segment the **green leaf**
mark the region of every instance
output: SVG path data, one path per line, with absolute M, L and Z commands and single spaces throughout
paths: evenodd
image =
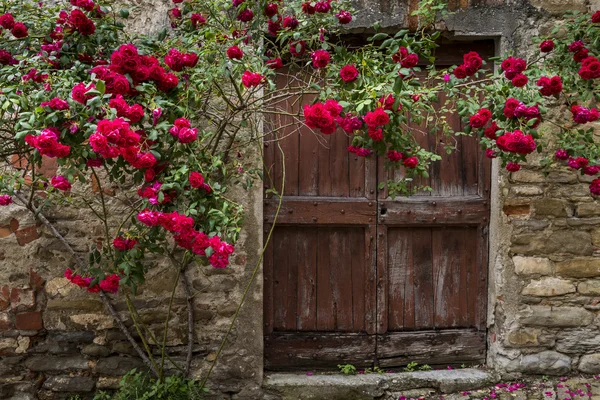
M 386 33 L 378 33 L 368 39 L 370 41 L 377 41 L 382 40 L 390 36 Z

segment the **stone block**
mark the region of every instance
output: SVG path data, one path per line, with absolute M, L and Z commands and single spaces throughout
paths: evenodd
M 566 217 L 572 215 L 572 210 L 569 205 L 569 204 L 566 200 L 547 198 L 543 198 L 545 199 L 533 200 L 533 206 L 535 211 L 535 215 L 539 216 L 543 216 Z
M 509 191 L 510 195 L 518 197 L 523 196 L 538 196 L 543 194 L 543 188 L 539 186 L 527 185 L 522 185 L 516 186 L 511 187 Z
M 15 324 L 17 329 L 22 330 L 39 330 L 43 329 L 43 325 L 41 313 L 40 311 L 35 311 L 31 312 L 27 312 L 18 314 L 15 317 Z
M 577 211 L 577 216 L 582 217 L 596 216 L 600 216 L 600 204 L 597 202 L 591 202 L 589 203 L 582 203 L 578 204 L 576 209 Z
M 99 390 L 114 390 L 119 389 L 120 385 L 121 378 L 107 377 L 99 377 L 95 387 Z
M 558 231 L 553 233 L 552 233 L 548 239 L 546 247 L 549 252 L 556 253 L 568 253 L 578 255 L 591 255 L 593 252 L 593 247 L 591 243 L 591 236 L 588 232 L 582 231 Z
M 521 329 L 517 329 L 509 332 L 506 339 L 508 344 L 516 347 L 527 346 L 536 346 L 540 344 L 538 338 L 541 332 L 539 329 L 531 328 L 523 328 Z
M 588 278 L 600 276 L 600 258 L 586 257 L 579 257 L 556 263 L 556 273 L 561 276 L 580 278 Z
M 593 325 L 586 329 L 577 328 L 571 329 L 563 329 L 557 333 L 555 349 L 561 353 L 574 354 L 579 354 L 593 352 L 597 352 L 600 347 L 600 333 L 598 333 L 596 328 Z
M 562 375 L 568 373 L 571 369 L 571 358 L 563 354 L 553 351 L 543 351 L 543 352 L 521 356 L 519 359 L 513 360 L 508 364 L 507 369 L 510 372 L 520 372 L 529 374 L 550 375 Z
M 49 390 L 56 392 L 90 392 L 94 389 L 96 381 L 91 377 L 75 376 L 68 376 L 56 376 L 50 377 L 43 383 L 43 388 Z
M 522 324 L 526 326 L 553 327 L 576 327 L 589 325 L 593 320 L 593 314 L 585 309 L 578 307 L 556 307 L 541 305 L 535 305 L 519 313 L 519 318 Z
M 581 372 L 592 374 L 600 373 L 600 353 L 595 353 L 593 354 L 587 354 L 582 356 L 579 363 L 578 368 Z
M 110 349 L 105 346 L 103 346 L 92 343 L 84 346 L 83 347 L 81 351 L 82 354 L 87 355 L 91 357 L 107 357 L 111 353 Z
M 515 273 L 519 275 L 548 275 L 552 274 L 553 268 L 553 263 L 547 258 L 536 257 L 532 257 L 514 256 L 512 260 L 515 266 Z
M 547 277 L 537 280 L 532 281 L 522 290 L 522 295 L 527 296 L 537 296 L 542 297 L 559 296 L 575 292 L 576 290 L 575 286 L 569 281 L 553 277 Z
M 28 358 L 24 363 L 26 367 L 35 372 L 56 371 L 81 370 L 88 370 L 90 367 L 90 362 L 86 359 L 80 356 L 64 357 L 54 357 L 45 355 L 47 356 L 36 356 Z
M 67 310 L 88 311 L 101 311 L 103 308 L 102 302 L 98 300 L 76 299 L 49 299 L 47 303 L 47 310 Z
M 79 289 L 78 287 L 71 283 L 64 277 L 55 278 L 50 280 L 46 283 L 46 291 L 51 297 L 62 296 L 67 296 L 71 291 Z
M 583 12 L 587 11 L 587 5 L 585 0 L 531 0 L 530 3 L 536 7 L 538 7 L 552 14 L 558 15 L 562 15 L 568 10 L 574 10 Z
M 581 294 L 586 295 L 590 295 L 594 296 L 596 295 L 600 295 L 600 281 L 590 280 L 578 283 L 578 292 Z
M 524 169 L 511 174 L 511 179 L 513 182 L 524 183 L 541 183 L 545 182 L 546 178 L 541 172 L 526 170 Z
M 571 171 L 566 171 L 554 170 L 549 173 L 547 177 L 547 181 L 550 182 L 564 184 L 577 183 L 577 176 L 575 172 Z M 563 0 L 558 0 L 561 1 Z
M 108 315 L 100 314 L 78 314 L 76 315 L 71 315 L 70 318 L 72 322 L 78 325 L 82 326 L 86 329 L 95 329 L 93 330 L 109 329 L 114 327 L 114 321 L 112 317 Z
M 135 358 L 131 358 L 115 356 L 113 357 L 103 358 L 98 361 L 94 369 L 94 373 L 102 375 L 111 376 L 121 376 L 125 374 L 129 371 L 134 368 L 139 368 L 143 367 L 143 363 L 139 359 Z

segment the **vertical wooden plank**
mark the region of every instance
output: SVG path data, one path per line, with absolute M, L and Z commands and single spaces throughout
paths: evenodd
M 433 238 L 432 243 L 432 248 L 434 271 L 434 323 L 436 328 L 445 328 L 456 327 L 460 325 L 460 298 L 466 294 L 460 291 L 461 263 L 461 252 L 469 250 L 461 246 L 461 241 L 462 233 L 460 228 L 451 227 L 443 229 L 433 229 L 432 234 Z
M 388 272 L 388 328 L 390 331 L 395 330 L 402 330 L 404 327 L 406 286 L 407 274 L 412 251 L 411 246 L 410 234 L 409 230 L 397 228 L 395 229 L 388 229 L 388 264 L 387 268 Z
M 336 173 L 330 167 L 331 160 L 332 136 L 334 135 L 322 135 L 317 149 L 318 157 L 319 172 L 318 177 L 318 192 L 319 196 L 331 196 L 333 192 L 331 173 Z
M 365 230 L 361 229 L 354 229 L 351 231 L 350 248 L 350 262 L 352 290 L 351 296 L 352 304 L 352 331 L 359 332 L 365 331 L 366 327 L 366 302 L 367 293 L 365 292 L 367 279 L 366 272 L 369 266 L 365 261 Z
M 299 180 L 299 189 L 298 194 L 302 196 L 314 196 L 318 195 L 319 158 L 318 155 L 319 143 L 313 132 L 307 129 L 300 129 L 299 160 L 298 168 Z
M 460 142 L 461 150 L 460 155 L 461 159 L 463 180 L 464 187 L 463 189 L 464 195 L 477 195 L 480 190 L 479 186 L 480 162 L 483 151 L 479 148 L 477 140 L 475 136 L 470 137 L 464 136 L 460 136 Z
M 331 230 L 327 229 L 318 229 L 317 248 L 317 330 L 324 331 L 333 330 L 335 325 L 334 320 L 332 291 L 329 285 L 330 279 L 330 269 L 331 265 L 330 254 Z
M 316 249 L 317 247 L 317 230 L 309 228 L 299 229 L 297 256 L 298 260 L 298 300 L 297 304 L 298 324 L 297 329 L 301 331 L 315 331 L 317 326 L 316 321 L 317 308 L 316 297 L 317 257 Z
M 284 329 L 293 331 L 297 329 L 297 322 L 298 316 L 297 312 L 298 288 L 298 251 L 297 251 L 299 228 L 297 227 L 291 227 L 289 230 L 289 246 L 285 249 L 288 253 L 287 284 L 287 295 L 285 296 L 286 302 L 285 324 Z
M 273 263 L 273 236 L 266 247 L 263 262 L 263 312 L 264 334 L 270 334 L 273 330 L 273 315 L 274 311 L 273 304 L 273 282 L 274 278 Z M 264 238 L 266 239 L 272 225 L 268 224 L 264 224 Z
M 287 306 L 288 280 L 288 271 L 290 262 L 289 258 L 290 252 L 288 251 L 290 244 L 290 233 L 291 229 L 286 227 L 277 228 L 277 233 L 274 237 L 274 280 L 273 284 L 274 310 L 274 315 L 273 330 L 278 331 L 285 330 L 288 311 Z
M 330 278 L 329 285 L 332 291 L 335 328 L 338 331 L 350 331 L 352 326 L 353 317 L 352 312 L 352 278 L 350 240 L 350 229 L 334 229 L 330 237 Z
M 405 275 L 404 296 L 404 328 L 408 330 L 414 329 L 416 325 L 415 314 L 415 275 L 414 252 L 413 229 L 405 228 L 406 234 L 409 240 L 407 244 L 408 248 L 406 271 Z
M 478 285 L 477 306 L 477 315 L 476 319 L 477 323 L 477 328 L 480 330 L 486 330 L 487 302 L 488 278 L 488 225 L 478 227 L 478 249 L 477 253 L 478 257 L 478 277 L 477 281 Z
M 365 164 L 366 159 L 363 157 L 359 157 L 351 153 L 346 150 L 347 155 L 348 159 L 349 181 L 349 197 L 353 198 L 360 197 L 366 197 Z M 351 143 L 349 139 L 347 143 Z M 346 134 L 342 132 L 341 134 Z
M 419 228 L 413 230 L 413 257 L 414 279 L 414 294 L 415 302 L 414 306 L 415 324 L 415 329 L 424 328 L 428 328 L 433 326 L 433 279 L 432 256 L 432 229 L 428 228 Z
M 440 179 L 439 196 L 461 196 L 464 192 L 463 187 L 462 160 L 460 154 L 461 150 L 460 141 L 457 143 L 450 143 L 456 145 L 457 149 L 450 154 L 446 154 L 443 144 L 439 143 L 436 150 L 442 155 L 442 159 L 439 163 L 440 173 Z M 459 130 L 461 123 L 461 116 L 456 113 L 446 115 L 448 124 Z M 446 94 L 439 94 L 441 104 L 446 101 Z M 446 141 L 447 137 L 440 137 L 441 140 Z
M 459 327 L 463 327 L 470 326 L 468 320 L 468 296 L 467 298 L 468 284 L 467 277 L 470 265 L 468 261 L 469 253 L 472 253 L 472 242 L 468 240 L 470 238 L 469 233 L 473 228 L 462 227 L 462 228 L 457 229 L 458 242 L 459 244 L 458 248 L 454 250 L 457 254 L 458 258 L 457 263 L 459 278 L 459 288 L 458 293 L 459 309 L 457 323 Z
M 277 155 L 280 159 L 285 158 L 285 182 L 284 195 L 293 196 L 298 196 L 299 169 L 299 132 L 294 128 L 287 128 L 280 131 L 280 141 L 281 151 L 277 151 Z M 283 117 L 281 122 L 284 126 L 291 122 L 289 117 Z M 284 158 L 281 154 L 282 150 L 284 154 Z M 279 160 L 279 164 L 281 165 L 282 160 Z
M 331 195 L 338 197 L 349 197 L 349 161 L 348 157 L 349 153 L 347 150 L 348 144 L 348 138 L 342 130 L 338 129 L 332 136 L 331 134 L 330 163 L 331 163 L 328 167 L 331 171 L 332 190 Z
M 377 274 L 376 278 L 377 284 L 377 333 L 385 333 L 388 329 L 388 299 L 387 286 L 388 288 L 387 271 L 388 266 L 387 253 L 388 243 L 387 226 L 381 224 L 377 226 Z
M 365 177 L 365 196 L 369 199 L 377 199 L 379 190 L 377 186 L 377 181 L 378 177 L 377 172 L 377 161 L 376 157 L 369 157 L 364 159 Z
M 466 267 L 467 272 L 466 277 L 466 283 L 467 317 L 467 326 L 472 327 L 478 326 L 477 314 L 478 300 L 478 262 L 479 240 L 477 227 L 471 227 L 465 231 L 465 242 L 470 244 L 468 245 L 477 250 L 474 251 L 463 251 L 463 263 Z
M 365 292 L 365 310 L 366 330 L 368 334 L 375 334 L 377 331 L 378 316 L 377 311 L 377 285 L 376 281 L 377 275 L 377 234 L 377 225 L 369 225 L 365 230 L 365 234 L 364 241 L 365 245 L 364 258 L 364 265 L 366 269 Z

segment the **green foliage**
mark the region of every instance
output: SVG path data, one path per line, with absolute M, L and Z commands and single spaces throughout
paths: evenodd
M 404 372 L 412 372 L 416 371 L 419 364 L 418 363 L 413 361 L 413 362 L 408 363 L 406 367 L 404 368 L 403 369 Z
M 203 398 L 205 391 L 201 389 L 199 383 L 191 380 L 184 379 L 178 376 L 170 376 L 160 380 L 153 379 L 143 372 L 138 372 L 134 369 L 126 374 L 122 379 L 120 383 L 120 387 L 116 393 L 112 394 L 105 392 L 101 392 L 94 397 L 94 400 L 198 400 Z
M 342 365 L 338 365 L 338 367 L 341 373 L 347 375 L 352 375 L 356 374 L 357 370 L 355 366 L 351 364 L 340 364 Z

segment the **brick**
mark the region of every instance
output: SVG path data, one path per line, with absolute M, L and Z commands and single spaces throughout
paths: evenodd
M 10 330 L 12 330 L 14 327 L 9 315 L 10 314 L 4 313 L 0 313 L 0 332 Z
M 17 241 L 20 246 L 23 246 L 39 238 L 40 237 L 37 225 L 27 227 L 23 228 L 16 231 L 15 234 L 17 238 Z
M 39 330 L 43 329 L 43 325 L 41 313 L 40 311 L 32 311 L 34 312 L 29 312 L 17 314 L 15 318 L 16 323 L 15 324 L 17 329 L 22 330 Z
M 12 218 L 9 224 L 9 226 L 12 232 L 16 232 L 18 230 L 19 226 L 20 225 L 18 220 L 14 218 Z
M 34 309 L 36 304 L 35 299 L 35 293 L 33 289 L 28 289 L 12 288 L 11 293 L 10 299 L 11 305 L 11 310 L 14 312 L 19 312 L 27 310 Z
M 509 215 L 529 215 L 530 211 L 530 205 L 522 205 L 518 206 L 504 206 L 503 210 L 504 214 Z
M 9 226 L 4 226 L 0 227 L 0 238 L 5 238 L 11 235 L 12 233 L 12 232 Z
M 3 286 L 0 290 L 0 311 L 3 311 L 8 309 L 10 305 L 10 288 L 7 286 Z
M 31 287 L 38 291 L 42 290 L 44 285 L 45 281 L 34 269 L 30 269 L 29 284 Z

